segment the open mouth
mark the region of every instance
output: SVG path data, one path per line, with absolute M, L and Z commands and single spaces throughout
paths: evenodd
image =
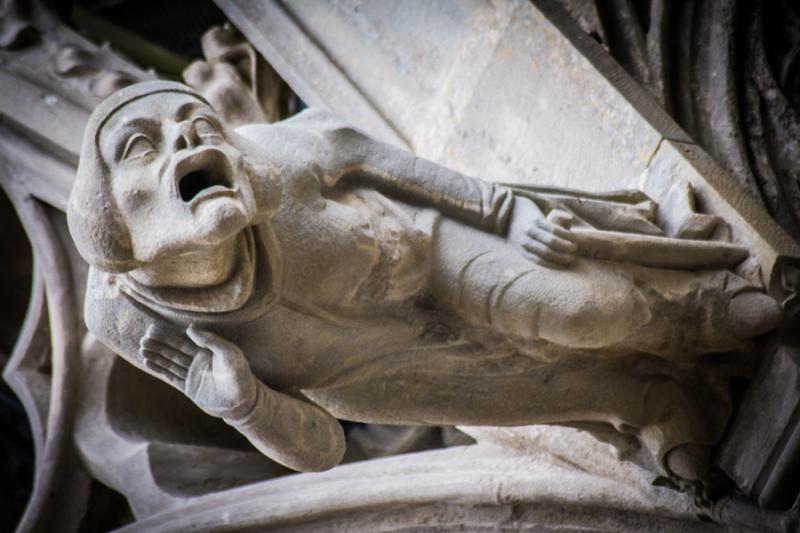
M 177 186 L 178 192 L 182 200 L 188 203 L 205 193 L 233 191 L 232 171 L 226 156 L 220 151 L 213 149 L 206 149 L 190 155 L 176 165 Z

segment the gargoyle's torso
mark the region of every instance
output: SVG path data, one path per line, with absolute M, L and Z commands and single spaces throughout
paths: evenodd
M 280 242 L 284 265 L 284 295 L 291 301 L 302 301 L 334 313 L 345 313 L 350 316 L 365 316 L 411 297 L 424 289 L 428 253 L 433 226 L 438 215 L 434 210 L 420 209 L 392 200 L 373 190 L 343 186 L 323 196 L 319 184 L 313 176 L 306 174 L 296 178 L 286 185 L 281 207 L 270 223 Z
M 319 183 L 312 173 L 298 173 L 285 182 L 281 208 L 268 223 L 278 242 L 283 274 L 279 301 L 264 312 L 254 310 L 261 294 L 254 294 L 243 309 L 229 313 L 185 313 L 153 302 L 153 293 L 143 300 L 128 282 L 115 298 L 134 299 L 148 307 L 147 314 L 155 313 L 182 328 L 194 323 L 232 341 L 243 350 L 255 374 L 269 386 L 286 391 L 317 388 L 337 381 L 355 368 L 363 369 L 389 356 L 405 353 L 421 354 L 428 350 L 464 350 L 457 327 L 442 324 L 438 313 L 426 308 L 427 258 L 438 215 L 434 210 L 417 208 L 391 200 L 372 190 L 342 186 L 326 196 L 322 194 Z M 255 259 L 257 286 L 272 282 L 265 257 L 257 255 Z M 260 242 L 269 230 L 265 225 L 252 227 L 255 239 Z
M 87 297 L 87 322 L 100 338 L 133 361 L 139 361 L 138 342 L 153 322 L 169 322 L 181 330 L 193 322 L 235 343 L 243 350 L 255 374 L 268 385 L 285 391 L 313 388 L 340 380 L 355 368 L 365 368 L 392 355 L 463 347 L 458 326 L 442 326 L 439 314 L 421 301 L 425 301 L 430 245 L 439 215 L 436 210 L 416 207 L 391 199 L 373 189 L 342 183 L 334 187 L 324 184 L 321 174 L 347 165 L 331 148 L 329 131 L 341 126 L 322 116 L 298 127 L 258 127 L 244 136 L 253 143 L 254 157 L 265 157 L 281 176 L 283 190 L 279 210 L 269 219 L 252 228 L 256 239 L 272 232 L 278 243 L 282 276 L 280 296 L 276 305 L 258 304 L 262 294 L 254 294 L 242 309 L 225 313 L 181 311 L 155 291 L 138 292 L 128 277 L 94 272 Z M 270 259 L 255 257 L 255 273 L 271 283 Z M 190 301 L 194 296 L 185 294 L 181 301 Z
M 239 330 L 239 344 L 246 353 L 255 372 L 266 381 L 289 388 L 308 387 L 340 374 L 348 368 L 412 347 L 424 348 L 431 341 L 423 339 L 429 319 L 412 301 L 425 293 L 428 249 L 436 216 L 435 211 L 418 209 L 388 199 L 376 191 L 344 187 L 325 198 L 314 177 L 308 173 L 286 184 L 282 207 L 270 222 L 282 249 L 283 265 L 283 289 L 279 303 L 265 315 L 247 324 L 232 325 L 231 329 Z
M 191 322 L 220 335 L 242 348 L 255 374 L 268 385 L 282 391 L 350 390 L 350 402 L 373 386 L 375 394 L 383 395 L 391 375 L 402 368 L 411 381 L 431 374 L 424 361 L 436 359 L 436 374 L 450 364 L 458 376 L 485 376 L 492 358 L 512 357 L 513 373 L 525 373 L 535 359 L 516 355 L 514 347 L 545 362 L 571 351 L 602 348 L 605 354 L 647 350 L 664 355 L 721 351 L 732 343 L 704 324 L 717 322 L 727 300 L 723 281 L 733 274 L 713 271 L 703 275 L 680 271 L 666 272 L 628 264 L 624 269 L 602 262 L 582 262 L 566 271 L 540 267 L 521 257 L 501 236 L 437 215 L 438 211 L 403 203 L 353 180 L 341 179 L 353 165 L 341 152 L 354 153 L 365 147 L 343 145 L 326 133 L 326 116 L 309 117 L 289 126 L 257 127 L 246 136 L 281 178 L 283 189 L 277 213 L 243 231 L 266 246 L 251 245 L 254 255 L 242 254 L 256 277 L 253 293 L 241 308 L 220 312 L 220 307 L 181 307 L 154 291 L 138 291 L 121 277 L 95 272 L 87 300 L 87 322 L 93 332 L 132 361 L 142 363 L 138 343 L 154 322 L 172 323 L 180 336 Z M 693 318 L 692 328 L 669 321 L 670 313 L 687 317 L 683 307 L 697 308 L 694 295 L 701 284 L 708 302 L 708 320 Z M 181 301 L 193 304 L 194 298 L 214 304 L 214 286 L 193 291 L 178 289 Z M 496 190 L 468 183 L 456 192 L 478 192 L 481 198 L 494 198 Z M 345 396 L 332 394 L 324 407 L 335 410 L 343 407 Z M 477 224 L 481 217 L 460 213 Z

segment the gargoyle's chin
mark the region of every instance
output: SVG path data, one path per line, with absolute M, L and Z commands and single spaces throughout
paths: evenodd
M 245 211 L 242 205 L 234 199 L 220 198 L 210 202 L 196 213 L 195 222 L 199 240 L 205 245 L 215 245 L 224 242 L 237 235 L 251 223 L 251 217 Z

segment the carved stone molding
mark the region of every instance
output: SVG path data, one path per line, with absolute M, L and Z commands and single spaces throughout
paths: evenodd
M 85 513 L 90 480 L 76 453 L 72 435 L 76 406 L 79 348 L 85 330 L 82 319 L 82 299 L 85 265 L 76 255 L 68 238 L 63 211 L 73 178 L 80 147 L 80 136 L 89 112 L 103 93 L 95 94 L 90 88 L 102 88 L 106 82 L 98 82 L 110 69 L 126 73 L 128 81 L 147 78 L 145 74 L 107 50 L 100 49 L 68 29 L 50 12 L 37 3 L 29 4 L 11 1 L 2 3 L 0 23 L 3 33 L 3 45 L 0 49 L 0 109 L 0 184 L 12 201 L 29 239 L 35 256 L 32 295 L 27 315 L 15 349 L 4 370 L 4 376 L 21 400 L 28 413 L 34 439 L 36 468 L 33 492 L 18 531 L 44 531 L 56 527 L 76 530 Z M 81 69 L 75 64 L 65 69 L 63 50 L 72 50 L 85 58 L 104 57 L 101 68 Z M 115 82 L 103 90 L 114 90 Z
M 559 0 L 586 33 L 598 40 L 635 80 L 643 84 L 690 135 L 716 158 L 725 169 L 768 208 L 772 215 L 793 238 L 800 238 L 800 188 L 796 171 L 800 158 L 800 148 L 797 143 L 800 121 L 797 82 L 800 77 L 800 12 L 794 3 L 783 0 L 772 2 L 727 0 L 719 2 L 649 0 L 636 2 L 614 1 L 610 2 Z

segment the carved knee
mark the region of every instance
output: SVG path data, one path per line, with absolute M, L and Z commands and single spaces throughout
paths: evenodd
M 600 348 L 613 345 L 623 341 L 649 320 L 650 311 L 640 303 L 634 291 L 626 291 L 615 294 L 584 294 L 565 305 L 559 306 L 549 312 L 545 309 L 539 325 L 539 336 L 562 345 L 578 348 Z

